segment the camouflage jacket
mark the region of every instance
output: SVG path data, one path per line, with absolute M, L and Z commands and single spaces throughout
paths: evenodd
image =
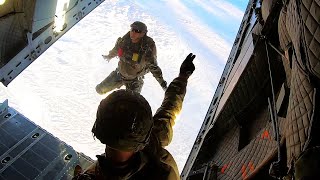
M 163 148 L 171 142 L 173 134 L 172 126 L 175 124 L 176 115 L 181 111 L 182 104 L 186 91 L 186 87 L 187 83 L 185 79 L 178 77 L 171 83 L 166 91 L 164 99 L 160 108 L 159 108 L 154 116 L 154 126 L 151 134 L 151 138 L 149 143 L 143 150 L 136 153 L 134 157 L 130 159 L 129 165 L 125 168 L 117 168 L 113 167 L 104 155 L 98 156 L 98 160 L 84 172 L 74 177 L 73 180 L 110 179 L 116 179 L 120 180 L 129 179 L 141 179 L 164 180 L 175 180 L 180 178 L 177 166 L 175 161 L 171 154 Z
M 163 79 L 162 72 L 160 68 L 157 63 L 157 57 L 156 46 L 152 38 L 145 35 L 140 42 L 136 43 L 132 43 L 129 32 L 122 37 L 119 37 L 113 49 L 109 51 L 109 57 L 112 58 L 118 56 L 120 60 L 118 63 L 118 70 L 124 79 L 130 80 L 144 75 L 150 71 L 156 79 L 160 84 L 164 81 Z

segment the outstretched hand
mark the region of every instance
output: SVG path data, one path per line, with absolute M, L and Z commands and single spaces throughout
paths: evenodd
M 74 171 L 74 178 L 73 176 L 72 180 L 76 180 L 80 178 L 77 177 L 80 176 L 83 171 L 82 167 L 80 165 L 76 165 Z
M 182 77 L 188 79 L 195 69 L 195 65 L 194 67 L 193 61 L 196 56 L 191 53 L 186 57 L 186 58 L 181 65 L 180 70 L 179 77 Z
M 109 62 L 112 58 L 108 55 L 102 55 L 103 58 Z

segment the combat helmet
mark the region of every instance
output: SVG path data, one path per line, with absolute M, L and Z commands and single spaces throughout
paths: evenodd
M 142 32 L 148 33 L 146 32 L 148 32 L 146 24 L 143 24 L 145 23 L 138 21 L 136 21 L 130 25 L 131 28 L 139 30 Z
M 149 104 L 143 96 L 138 93 L 132 91 L 124 90 L 117 90 L 112 93 L 100 102 L 97 112 L 96 116 L 96 120 L 92 129 L 94 136 L 109 147 L 123 151 L 138 151 L 144 148 L 147 143 L 148 143 L 153 125 L 153 121 L 151 108 Z

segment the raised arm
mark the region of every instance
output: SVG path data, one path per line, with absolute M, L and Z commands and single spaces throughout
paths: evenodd
M 193 62 L 195 56 L 190 53 L 181 65 L 180 70 L 179 76 L 172 81 L 169 86 L 165 93 L 165 96 L 160 108 L 159 108 L 154 116 L 154 128 L 153 130 L 156 134 L 160 140 L 161 146 L 165 146 L 169 145 L 172 139 L 173 134 L 173 130 L 172 128 L 175 123 L 176 116 L 181 112 L 182 105 L 186 91 L 187 81 L 189 77 L 193 72 L 195 68 Z
M 116 42 L 114 47 L 110 50 L 108 55 L 102 55 L 104 59 L 107 59 L 105 60 L 109 61 L 113 58 L 117 56 L 118 56 L 120 45 L 123 40 L 124 37 L 129 35 L 128 34 L 128 32 L 125 36 L 121 37 L 118 38 Z

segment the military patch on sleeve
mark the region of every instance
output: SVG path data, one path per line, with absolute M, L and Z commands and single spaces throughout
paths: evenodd
M 118 51 L 118 56 L 121 57 L 122 57 L 123 53 L 123 49 L 121 48 L 119 48 Z

